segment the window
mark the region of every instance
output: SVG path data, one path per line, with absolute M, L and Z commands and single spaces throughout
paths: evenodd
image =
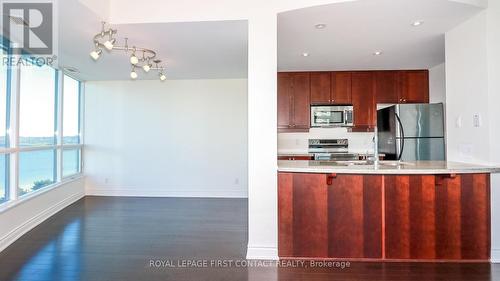
M 48 66 L 37 66 L 31 63 L 26 63 L 17 68 L 6 68 L 4 64 L 0 65 L 0 204 L 9 201 L 15 201 L 24 196 L 62 181 L 69 180 L 73 176 L 81 173 L 82 145 L 80 129 L 80 109 L 81 83 Z M 4 50 L 0 48 L 2 60 L 9 55 Z M 12 81 L 19 81 L 19 87 L 10 87 Z M 19 109 L 18 114 L 10 115 L 10 109 Z M 16 186 L 12 186 L 15 181 Z
M 63 144 L 76 144 L 80 143 L 80 136 L 79 138 L 80 130 L 79 122 L 80 120 L 80 86 L 78 81 L 68 76 L 64 75 L 63 90 L 64 95 L 63 98 Z
M 55 91 L 56 79 L 56 74 L 55 70 L 47 66 L 38 67 L 33 65 L 21 66 L 20 89 L 20 107 L 19 140 L 20 146 L 30 146 L 51 145 L 55 145 L 55 130 L 56 126 L 55 117 L 55 105 L 56 98 Z
M 67 177 L 76 174 L 80 173 L 81 168 L 80 167 L 80 158 L 81 150 L 79 149 L 65 149 L 67 150 L 63 150 L 63 168 L 62 166 L 63 171 L 62 173 L 63 177 Z
M 6 68 L 3 63 L 0 66 L 0 147 L 5 147 L 7 142 L 6 141 L 7 114 L 7 97 L 8 99 L 7 90 L 7 83 L 8 79 L 7 72 L 7 66 Z M 3 62 L 6 55 L 5 51 L 1 49 L 1 61 Z
M 9 170 L 8 159 L 8 155 L 3 154 L 5 155 L 0 155 L 0 203 L 2 203 L 8 200 L 9 196 L 8 197 L 9 184 L 7 175 Z
M 55 150 L 42 150 L 38 151 L 33 151 L 21 152 L 19 155 L 19 182 L 18 195 L 21 196 L 45 187 L 54 183 L 56 179 L 56 171 L 55 167 L 56 155 Z

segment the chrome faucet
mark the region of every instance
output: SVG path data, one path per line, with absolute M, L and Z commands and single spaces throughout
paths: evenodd
M 376 125 L 374 128 L 374 134 L 373 141 L 374 147 L 373 151 L 374 151 L 373 159 L 373 163 L 376 167 L 379 163 L 379 153 L 378 142 L 379 144 L 378 135 L 378 129 Z

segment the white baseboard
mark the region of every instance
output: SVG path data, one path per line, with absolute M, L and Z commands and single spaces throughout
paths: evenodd
M 248 246 L 247 251 L 246 259 L 255 260 L 277 260 L 279 259 L 278 255 L 278 251 L 277 248 L 273 247 L 254 247 Z
M 82 192 L 65 199 L 51 206 L 22 224 L 12 230 L 4 236 L 0 238 L 0 252 L 7 248 L 10 245 L 22 236 L 41 223 L 63 209 L 68 206 L 77 201 L 86 195 Z
M 175 190 L 147 189 L 118 189 L 106 187 L 96 187 L 90 188 L 86 187 L 86 195 L 103 196 L 114 196 L 137 197 L 183 197 L 216 198 L 248 198 L 247 190 L 231 190 L 227 189 L 215 190 L 181 190 L 183 189 Z
M 491 262 L 494 263 L 500 263 L 500 249 L 492 249 L 491 252 Z

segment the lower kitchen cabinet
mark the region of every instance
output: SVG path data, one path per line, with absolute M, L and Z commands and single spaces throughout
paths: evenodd
M 490 191 L 489 174 L 431 175 L 346 175 L 291 173 L 280 172 L 278 178 L 278 220 L 279 224 L 278 249 L 279 257 L 334 258 L 360 258 L 390 260 L 470 260 L 487 261 L 490 256 Z
M 300 156 L 290 155 L 278 155 L 278 160 L 288 160 L 295 161 L 300 160 L 304 161 L 308 160 L 312 160 L 315 158 L 312 156 L 306 156 L 298 155 Z
M 394 259 L 404 259 L 485 260 L 489 259 L 490 247 L 490 215 L 489 174 L 464 174 L 453 176 L 386 176 L 385 185 L 386 257 Z
M 330 183 L 328 187 L 328 257 L 337 258 L 382 258 L 382 176 L 354 175 L 339 175 L 335 177 L 331 176 Z
M 377 258 L 382 258 L 382 176 L 363 176 L 312 174 L 279 173 L 278 206 L 279 228 L 279 257 L 341 258 L 360 258 L 364 257 Z

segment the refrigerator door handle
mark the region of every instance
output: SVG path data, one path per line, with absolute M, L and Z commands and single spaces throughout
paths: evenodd
M 397 112 L 395 115 L 400 128 L 401 138 L 401 143 L 400 152 L 398 156 L 397 155 L 397 160 L 401 160 L 404 148 L 404 143 L 405 139 L 404 132 L 404 128 L 399 116 L 398 116 Z

